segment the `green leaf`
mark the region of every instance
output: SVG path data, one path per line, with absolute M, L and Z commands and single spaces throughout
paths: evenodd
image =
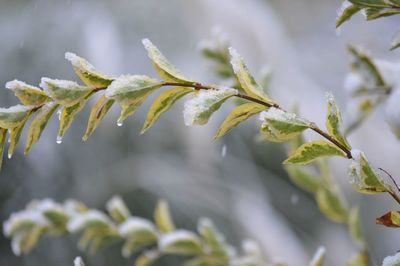
M 261 128 L 261 132 L 266 139 L 273 142 L 283 142 L 297 137 L 305 130 L 311 126 L 309 122 L 303 119 L 299 118 L 293 113 L 286 112 L 282 110 L 273 107 L 268 109 L 268 111 L 261 113 L 260 118 L 262 122 Z
M 381 88 L 385 88 L 386 84 L 381 74 L 373 61 L 366 51 L 359 47 L 353 46 L 354 45 L 349 45 L 348 49 L 353 56 L 353 62 L 352 64 L 354 68 L 358 70 L 363 77 L 363 79 L 369 81 L 369 83 L 372 83 L 371 86 Z
M 309 265 L 312 266 L 323 266 L 325 258 L 326 250 L 325 248 L 321 246 L 321 247 L 318 248 L 311 261 Z
M 365 157 L 364 153 L 356 150 L 352 150 L 352 156 L 354 160 L 352 164 L 350 165 L 350 169 L 349 173 L 351 178 L 353 178 L 349 181 L 353 184 L 353 188 L 358 191 L 362 193 L 369 194 L 373 194 L 380 193 L 388 191 L 384 183 L 379 176 L 371 166 Z
M 161 257 L 161 255 L 159 251 L 157 250 L 150 250 L 141 254 L 136 260 L 134 265 L 137 266 L 148 266 L 154 263 L 157 259 Z
M 1 128 L 0 129 L 0 171 L 2 167 L 3 155 L 6 142 L 7 133 L 7 129 Z
M 89 87 L 85 86 L 81 86 L 75 82 L 66 80 L 61 80 L 46 78 L 42 78 L 40 85 L 49 96 L 55 101 L 59 104 L 67 107 L 75 105 L 86 98 L 90 94 L 92 93 L 93 89 Z
M 343 197 L 334 189 L 328 188 L 324 186 L 320 186 L 317 190 L 315 197 L 320 210 L 325 215 L 330 219 L 335 222 L 342 223 L 347 221 L 348 213 Z
M 192 84 L 196 82 L 184 76 L 176 67 L 172 65 L 164 55 L 160 52 L 156 46 L 152 44 L 150 40 L 146 39 L 143 39 L 142 42 L 144 46 L 148 53 L 148 55 L 154 64 L 156 70 L 160 77 L 166 81 L 172 82 L 176 82 L 186 84 Z
M 142 134 L 152 126 L 160 117 L 163 114 L 169 110 L 177 100 L 178 100 L 189 93 L 193 92 L 193 88 L 177 87 L 165 91 L 160 94 L 153 103 L 150 108 L 145 122 L 143 128 L 141 132 Z
M 372 265 L 369 263 L 368 252 L 366 251 L 361 251 L 355 254 L 348 260 L 346 265 L 349 266 L 367 266 Z
M 350 19 L 353 15 L 360 11 L 360 9 L 358 6 L 350 4 L 348 5 L 345 4 L 349 2 L 346 1 L 348 0 L 344 1 L 341 8 L 338 13 L 338 15 L 336 21 L 336 28 L 340 27 L 343 23 Z
M 165 233 L 169 233 L 175 230 L 175 226 L 170 213 L 169 206 L 167 202 L 163 200 L 160 200 L 157 204 L 157 206 L 155 210 L 154 217 L 155 222 L 160 232 Z
M 23 123 L 25 123 L 27 118 L 31 114 L 32 110 L 33 107 L 31 107 L 20 105 L 16 105 L 8 108 L 0 108 L 0 128 L 11 129 L 19 126 Z
M 226 242 L 223 236 L 216 228 L 211 220 L 207 218 L 201 218 L 198 224 L 198 231 L 202 237 L 205 244 L 209 248 L 210 253 L 213 257 L 223 261 L 227 261 L 229 257 L 229 253 Z
M 261 112 L 262 111 L 267 109 L 267 107 L 256 103 L 246 103 L 237 107 L 229 114 L 220 127 L 214 137 L 214 139 L 217 139 L 221 137 L 237 126 L 242 122 L 248 119 L 252 116 Z
M 304 165 L 309 163 L 319 158 L 329 156 L 339 156 L 346 157 L 345 153 L 332 143 L 324 141 L 312 141 L 314 142 L 309 142 L 302 145 L 293 153 L 291 154 L 289 158 L 284 161 L 284 164 L 295 164 Z
M 202 90 L 193 95 L 191 99 L 185 103 L 184 108 L 184 121 L 187 126 L 198 125 L 202 125 L 206 124 L 213 113 L 218 110 L 225 101 L 238 93 L 237 90 L 229 88 L 221 87 L 216 87 L 216 89 L 210 90 Z
M 46 93 L 39 88 L 29 85 L 24 82 L 16 80 L 11 81 L 6 83 L 6 88 L 7 88 L 14 92 L 15 96 L 20 100 L 22 104 L 30 106 L 39 106 L 51 100 L 46 94 Z
M 26 254 L 30 252 L 36 245 L 37 243 L 40 239 L 43 234 L 43 228 L 39 227 L 35 227 L 28 231 L 26 231 L 20 232 L 13 237 L 12 240 L 12 245 L 14 254 L 18 255 L 22 254 Z
M 8 154 L 8 158 L 11 158 L 14 152 L 16 147 L 19 142 L 22 132 L 23 129 L 26 123 L 30 116 L 33 112 L 31 111 L 17 127 L 10 129 L 9 130 L 9 143 Z
M 379 224 L 383 225 L 387 227 L 392 227 L 396 228 L 400 227 L 400 212 L 398 211 L 391 211 L 376 219 L 376 223 Z
M 100 73 L 85 59 L 78 56 L 73 53 L 67 52 L 64 57 L 69 61 L 70 61 L 72 65 L 75 72 L 84 83 L 88 86 L 94 88 L 105 88 L 109 86 L 113 80 L 113 78 Z
M 124 257 L 129 257 L 133 253 L 142 248 L 157 241 L 158 237 L 156 229 L 154 225 L 149 221 L 145 219 L 138 217 L 130 217 L 124 222 L 119 226 L 118 230 L 120 234 L 123 238 L 127 239 L 123 247 L 122 254 L 123 252 Z
M 74 105 L 66 107 L 63 108 L 60 115 L 60 124 L 58 134 L 58 141 L 61 141 L 65 134 L 72 124 L 78 113 L 83 109 L 87 102 L 87 99 L 83 99 L 83 100 L 79 102 Z
M 141 75 L 122 75 L 112 82 L 112 83 L 108 88 L 105 93 L 105 95 L 107 98 L 115 100 L 121 104 L 122 108 L 121 114 L 118 120 L 118 123 L 122 123 L 128 116 L 133 115 L 139 106 L 145 101 L 148 96 L 163 85 L 163 83 L 157 80 Z
M 116 222 L 121 223 L 126 221 L 131 215 L 131 214 L 128 208 L 122 198 L 118 196 L 114 196 L 107 202 L 106 207 L 107 210 L 110 215 Z
M 34 118 L 29 128 L 27 138 L 25 150 L 25 154 L 28 154 L 34 144 L 40 139 L 41 135 L 45 128 L 48 123 L 48 122 L 55 111 L 59 106 L 59 105 L 54 102 L 50 102 L 50 103 L 45 104 L 38 112 Z
M 347 140 L 343 134 L 342 135 L 341 126 L 341 116 L 339 108 L 338 108 L 334 98 L 332 94 L 327 94 L 328 110 L 326 120 L 326 126 L 329 133 L 340 143 L 348 149 L 350 150 L 351 148 Z
M 250 73 L 243 59 L 236 50 L 231 47 L 230 46 L 229 50 L 231 57 L 231 64 L 238 80 L 241 86 L 245 92 L 249 95 L 261 100 L 271 102 L 268 96 L 264 91 L 262 87 L 258 84 L 254 78 Z
M 299 167 L 294 165 L 286 165 L 285 168 L 292 182 L 303 189 L 310 192 L 315 193 L 322 182 L 315 176 L 303 170 Z
M 373 8 L 366 8 L 365 10 L 364 8 L 367 20 L 372 20 L 384 17 L 395 15 L 400 13 L 400 9 L 399 11 L 398 8 L 389 9 Z
M 94 105 L 91 109 L 88 121 L 88 123 L 86 131 L 82 139 L 85 141 L 91 136 L 94 131 L 99 125 L 107 113 L 111 108 L 115 101 L 113 99 L 109 99 L 104 95 L 102 95 Z
M 394 50 L 400 47 L 400 33 L 398 33 L 393 39 L 391 43 L 391 45 L 390 50 Z
M 362 7 L 369 7 L 384 8 L 388 8 L 390 7 L 385 0 L 347 0 L 353 4 Z
M 192 255 L 202 254 L 202 247 L 201 242 L 197 235 L 189 231 L 183 230 L 178 230 L 173 232 L 166 234 L 161 237 L 159 241 L 159 248 L 161 252 L 169 254 Z
M 352 207 L 349 213 L 348 222 L 348 229 L 350 233 L 353 238 L 359 245 L 363 246 L 366 244 L 365 243 L 360 226 L 360 221 L 359 208 L 357 207 Z

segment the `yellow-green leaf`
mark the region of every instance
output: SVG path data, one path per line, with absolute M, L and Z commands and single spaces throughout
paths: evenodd
M 238 80 L 241 86 L 246 93 L 250 96 L 256 97 L 258 99 L 270 102 L 268 95 L 264 92 L 263 88 L 258 84 L 254 78 L 250 73 L 243 59 L 236 50 L 231 47 L 229 50 L 231 57 L 231 64 Z
M 82 139 L 85 141 L 91 136 L 94 131 L 98 126 L 112 106 L 114 104 L 115 100 L 111 99 L 109 99 L 104 95 L 103 94 L 93 106 L 90 112 L 87 128 L 85 133 Z
M 324 264 L 326 250 L 324 246 L 323 248 L 322 246 L 318 248 L 311 261 L 309 265 L 312 266 L 323 266 Z
M 391 45 L 390 50 L 394 50 L 400 47 L 400 35 L 398 32 L 393 39 L 391 43 Z
M 187 126 L 198 125 L 202 125 L 206 124 L 213 113 L 218 110 L 225 101 L 238 93 L 237 90 L 229 88 L 221 87 L 216 87 L 216 89 L 210 90 L 202 90 L 193 95 L 193 97 L 185 103 L 184 108 L 184 121 Z
M 326 120 L 326 126 L 329 133 L 340 143 L 348 149 L 350 150 L 351 148 L 348 142 L 345 137 L 342 133 L 341 128 L 341 116 L 340 111 L 338 107 L 332 94 L 328 93 L 327 95 L 328 109 Z
M 214 139 L 217 139 L 221 137 L 227 133 L 242 122 L 246 120 L 252 116 L 261 112 L 262 111 L 267 109 L 267 107 L 256 103 L 246 103 L 237 107 L 229 114 L 220 127 L 214 137 Z
M 59 105 L 54 102 L 50 102 L 46 104 L 38 111 L 38 112 L 34 118 L 29 128 L 27 138 L 25 150 L 25 154 L 28 154 L 32 147 L 40 138 L 43 131 L 48 123 L 48 122 L 55 111 L 59 106 Z
M 347 1 L 344 1 L 341 8 L 339 9 L 338 14 L 336 21 L 336 26 L 337 28 L 341 26 L 342 24 L 348 20 L 355 14 L 360 11 L 360 8 L 358 6 L 351 4 L 346 0 Z
M 150 108 L 145 122 L 141 133 L 143 133 L 151 127 L 160 117 L 163 114 L 169 110 L 177 100 L 178 100 L 189 93 L 193 92 L 193 88 L 177 87 L 178 88 L 173 88 L 165 91 L 160 94 L 153 103 Z
M 88 86 L 95 88 L 105 88 L 110 85 L 113 80 L 113 78 L 106 75 L 100 73 L 85 59 L 74 54 L 75 53 L 66 52 L 64 57 L 69 61 L 70 61 L 72 65 L 75 72 L 84 83 Z
M 153 63 L 159 76 L 166 81 L 173 82 L 177 82 L 185 84 L 192 84 L 196 82 L 184 76 L 175 66 L 171 64 L 168 60 L 159 50 L 156 46 L 152 44 L 150 40 L 147 39 L 143 39 L 142 42 L 144 46 L 147 51 L 149 56 Z
M 363 246 L 366 244 L 365 243 L 360 226 L 360 219 L 359 208 L 357 207 L 352 207 L 350 210 L 348 220 L 348 229 L 350 233 L 353 238 L 359 245 Z
M 37 243 L 40 239 L 44 232 L 42 227 L 35 227 L 28 231 L 26 231 L 20 232 L 12 238 L 12 242 L 13 252 L 17 255 L 26 254 L 30 252 L 36 245 Z
M 161 255 L 159 251 L 157 250 L 150 250 L 141 254 L 136 260 L 134 265 L 137 266 L 149 266 L 155 262 Z
M 169 233 L 175 230 L 175 226 L 170 213 L 169 206 L 167 202 L 163 200 L 160 200 L 157 204 L 154 215 L 154 219 L 159 231 L 163 233 Z
M 107 202 L 106 207 L 107 210 L 110 215 L 117 223 L 121 223 L 126 221 L 131 215 L 129 210 L 122 198 L 118 196 L 114 196 Z
M 347 221 L 348 213 L 343 197 L 336 191 L 332 189 L 328 188 L 324 186 L 320 186 L 317 190 L 315 197 L 320 210 L 325 215 L 330 219 L 335 222 L 342 223 Z
M 202 253 L 202 247 L 201 242 L 197 235 L 189 231 L 183 230 L 178 230 L 161 236 L 158 245 L 161 252 L 169 254 L 176 254 L 197 255 Z
M 7 129 L 1 128 L 0 129 L 0 171 L 2 167 L 3 155 L 6 141 L 7 133 Z
M 332 143 L 324 141 L 312 141 L 314 142 L 309 142 L 302 145 L 294 152 L 290 156 L 289 158 L 284 161 L 284 164 L 295 164 L 304 165 L 309 163 L 319 158 L 329 156 L 339 156 L 346 157 L 345 153 Z
M 30 115 L 33 108 L 33 107 L 29 106 L 17 105 L 7 108 L 0 108 L 0 126 L 1 128 L 10 129 L 17 127 L 26 121 L 26 118 Z
M 52 79 L 48 78 L 42 78 L 40 85 L 49 96 L 55 101 L 59 104 L 67 107 L 72 106 L 85 99 L 88 95 L 92 93 L 93 90 L 94 89 L 86 86 L 81 86 L 73 81 Z
M 122 108 L 121 114 L 118 120 L 118 123 L 122 123 L 127 117 L 134 114 L 137 109 L 146 99 L 149 95 L 162 86 L 162 82 L 142 75 L 122 75 L 112 82 L 112 83 L 105 92 L 105 97 L 115 100 L 121 104 Z
M 310 127 L 310 123 L 307 121 L 298 117 L 293 113 L 286 112 L 277 108 L 271 107 L 267 111 L 260 113 L 260 120 L 262 121 L 261 130 L 263 137 L 270 141 L 275 142 L 283 142 L 297 137 L 305 130 Z
M 229 253 L 227 245 L 223 236 L 216 228 L 211 220 L 207 218 L 201 218 L 198 224 L 198 231 L 202 237 L 204 242 L 207 246 L 210 251 L 210 254 L 215 258 L 217 258 L 222 261 L 226 261 L 229 257 Z
M 321 183 L 320 179 L 297 166 L 293 165 L 286 165 L 285 168 L 292 182 L 296 184 L 298 186 L 305 190 L 313 193 L 316 192 Z
M 386 2 L 388 1 L 382 0 L 349 0 L 349 2 L 350 2 L 361 7 L 365 7 L 382 8 L 388 8 L 391 6 Z
M 353 255 L 352 256 L 349 260 L 348 260 L 346 265 L 349 266 L 367 266 L 371 265 L 369 261 L 368 253 L 365 251 L 361 251 Z
M 29 85 L 24 82 L 16 80 L 11 81 L 6 83 L 6 88 L 7 88 L 14 92 L 15 96 L 20 100 L 22 104 L 30 106 L 39 106 L 45 103 L 50 100 L 51 100 L 46 94 L 46 93 L 39 88 L 34 86 Z
M 60 115 L 60 124 L 58 134 L 58 142 L 61 141 L 64 136 L 66 132 L 70 127 L 77 114 L 83 109 L 87 101 L 87 99 L 83 99 L 83 100 L 79 102 L 74 105 L 66 107 L 63 108 Z
M 20 139 L 22 132 L 23 129 L 32 112 L 30 112 L 25 118 L 17 127 L 10 129 L 9 130 L 9 143 L 8 154 L 8 158 L 11 158 L 18 143 Z

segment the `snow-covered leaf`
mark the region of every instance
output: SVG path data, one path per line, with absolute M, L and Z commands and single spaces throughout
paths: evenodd
M 235 108 L 226 118 L 219 128 L 217 132 L 214 137 L 214 139 L 217 139 L 223 136 L 227 133 L 232 129 L 237 126 L 242 122 L 247 120 L 248 119 L 252 116 L 261 112 L 262 111 L 267 109 L 268 108 L 264 106 L 256 103 L 245 103 Z
M 118 120 L 118 123 L 122 123 L 127 117 L 134 114 L 137 109 L 146 99 L 149 95 L 162 86 L 162 82 L 142 75 L 122 75 L 113 81 L 110 86 L 106 89 L 105 95 L 107 98 L 115 100 L 121 104 L 122 108 L 121 114 Z
M 151 106 L 148 113 L 146 120 L 142 129 L 141 133 L 143 133 L 147 130 L 159 119 L 161 115 L 168 111 L 174 104 L 178 100 L 189 93 L 193 92 L 193 88 L 177 87 L 178 88 L 173 88 L 165 91 L 160 94 L 155 100 Z
M 99 125 L 100 123 L 103 119 L 114 103 L 115 102 L 113 99 L 109 99 L 104 95 L 103 94 L 93 106 L 91 109 L 89 117 L 88 122 L 87 128 L 84 135 L 82 139 L 85 141 L 91 136 L 94 131 Z
M 317 190 L 315 195 L 317 203 L 321 212 L 325 214 L 328 218 L 338 223 L 342 223 L 347 221 L 348 213 L 343 197 L 339 192 L 333 189 L 324 186 L 320 186 Z
M 337 13 L 336 26 L 337 28 L 341 26 L 342 24 L 348 20 L 355 14 L 360 11 L 360 8 L 357 6 L 350 3 L 349 1 L 345 0 L 340 8 Z
M 30 106 L 39 106 L 45 103 L 50 100 L 51 100 L 46 94 L 46 93 L 39 88 L 31 85 L 29 85 L 24 82 L 16 80 L 11 81 L 6 83 L 6 88 L 7 88 L 14 92 L 16 97 L 20 100 L 22 104 Z
M 398 252 L 393 256 L 389 256 L 384 259 L 382 263 L 382 266 L 399 266 L 400 264 L 400 252 Z
M 260 114 L 260 120 L 262 121 L 261 128 L 261 132 L 266 139 L 273 142 L 283 142 L 295 138 L 310 126 L 310 123 L 307 121 L 298 117 L 293 113 L 286 112 L 276 108 L 272 107 L 265 111 Z
M 74 81 L 62 80 L 46 78 L 42 78 L 40 85 L 48 95 L 55 101 L 59 104 L 67 107 L 72 106 L 76 104 L 86 98 L 92 92 L 93 88 L 85 86 L 81 86 Z
M 127 220 L 131 215 L 131 214 L 128 208 L 122 198 L 118 196 L 114 196 L 107 202 L 106 207 L 107 210 L 110 215 L 116 222 L 121 223 Z
M 339 156 L 346 157 L 345 153 L 332 143 L 325 141 L 313 141 L 304 144 L 300 146 L 297 150 L 290 155 L 289 158 L 284 161 L 284 164 L 295 164 L 304 165 L 309 163 L 319 158 L 330 156 Z
M 103 213 L 99 211 L 95 210 L 89 210 L 89 211 L 72 216 L 68 224 L 68 231 L 73 232 L 71 233 L 78 232 L 78 231 L 91 229 L 92 230 L 107 230 L 113 228 L 114 226 L 110 219 Z
M 218 110 L 223 103 L 228 99 L 233 96 L 237 94 L 237 90 L 229 88 L 221 87 L 217 87 L 216 89 L 210 90 L 202 90 L 197 93 L 189 100 L 185 103 L 184 108 L 184 121 L 187 126 L 196 125 L 201 125 L 206 124 L 213 113 Z
M 146 39 L 143 39 L 142 42 L 144 46 L 148 53 L 148 55 L 152 61 L 159 76 L 166 81 L 172 82 L 176 82 L 186 84 L 192 84 L 196 82 L 184 76 L 175 66 L 171 64 L 165 56 L 160 52 L 156 46 L 152 44 L 150 40 Z
M 262 87 L 258 84 L 254 78 L 250 73 L 243 59 L 236 50 L 231 47 L 229 50 L 231 57 L 231 64 L 238 80 L 241 86 L 246 93 L 250 96 L 256 97 L 256 98 L 261 100 L 270 102 L 271 101 L 268 96 L 264 91 Z
M 110 85 L 113 80 L 114 79 L 106 75 L 100 73 L 84 58 L 80 57 L 73 53 L 67 52 L 64 57 L 69 61 L 70 61 L 72 65 L 75 72 L 84 83 L 88 86 L 95 88 L 105 88 Z
M 332 94 L 328 93 L 327 95 L 328 109 L 326 120 L 326 126 L 329 133 L 340 143 L 344 146 L 349 149 L 351 149 L 351 148 L 341 130 L 341 116 L 340 111 Z
M 176 254 L 181 254 L 194 255 L 201 254 L 202 250 L 202 245 L 200 240 L 197 235 L 189 231 L 183 230 L 179 230 L 166 234 L 161 237 L 159 241 L 159 248 L 163 253 Z
M 28 154 L 32 147 L 40 138 L 42 133 L 54 112 L 60 106 L 54 102 L 49 102 L 44 105 L 37 113 L 29 127 L 26 144 L 25 150 L 25 154 Z
M 10 129 L 17 127 L 26 121 L 27 117 L 31 114 L 32 110 L 31 106 L 16 105 L 8 108 L 0 108 L 0 126 L 1 128 Z
M 18 256 L 22 254 L 26 254 L 30 252 L 36 245 L 37 243 L 40 239 L 43 234 L 43 229 L 40 227 L 35 227 L 31 229 L 31 230 L 18 232 L 12 239 L 12 243 L 11 243 L 14 254 Z
M 350 170 L 349 172 L 351 179 L 350 181 L 353 185 L 354 189 L 362 193 L 369 194 L 374 194 L 388 191 L 383 181 L 369 163 L 365 156 L 363 152 L 356 150 L 352 150 L 352 156 L 354 160 L 350 166 Z
M 175 230 L 175 226 L 173 221 L 171 215 L 168 203 L 164 200 L 160 200 L 157 204 L 157 206 L 154 213 L 154 219 L 156 224 L 159 231 L 163 233 L 169 233 Z

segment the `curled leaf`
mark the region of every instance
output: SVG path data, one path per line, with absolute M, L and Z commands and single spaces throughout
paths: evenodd
M 217 132 L 214 137 L 214 139 L 217 139 L 223 136 L 235 127 L 239 125 L 242 122 L 248 119 L 252 116 L 261 112 L 262 111 L 267 109 L 268 108 L 264 106 L 256 103 L 245 103 L 235 108 L 227 117 L 219 128 Z
M 100 73 L 85 59 L 76 55 L 76 54 L 69 52 L 65 53 L 65 58 L 70 61 L 72 65 L 75 72 L 84 83 L 88 86 L 95 88 L 105 88 L 110 85 L 114 78 L 112 78 Z
M 34 106 L 39 106 L 45 103 L 50 100 L 51 100 L 46 94 L 46 93 L 39 88 L 29 85 L 24 82 L 16 80 L 11 81 L 6 83 L 6 88 L 9 89 L 14 92 L 16 97 L 20 100 L 23 105 Z
M 83 109 L 87 102 L 87 99 L 83 99 L 83 100 L 71 106 L 65 107 L 61 110 L 60 119 L 60 124 L 58 134 L 58 138 L 61 139 L 63 138 L 67 130 L 69 129 L 78 113 Z
M 192 88 L 178 87 L 177 88 L 173 88 L 165 91 L 160 94 L 155 100 L 151 106 L 148 113 L 147 117 L 142 129 L 141 133 L 143 133 L 149 129 L 159 119 L 161 115 L 168 111 L 173 105 L 177 101 L 184 96 L 194 91 Z
M 93 106 L 90 112 L 87 128 L 85 133 L 82 139 L 85 141 L 91 136 L 94 131 L 98 126 L 112 106 L 114 104 L 115 100 L 111 99 L 109 99 L 104 95 L 103 94 Z
M 155 222 L 160 232 L 165 233 L 169 233 L 175 230 L 175 226 L 170 213 L 169 206 L 167 202 L 163 200 L 160 200 L 157 204 L 154 215 Z
M 113 81 L 111 85 L 106 89 L 105 95 L 107 98 L 115 100 L 121 104 L 122 108 L 121 114 L 118 120 L 119 124 L 129 116 L 134 114 L 137 109 L 146 99 L 150 94 L 161 87 L 163 83 L 157 80 L 141 75 L 122 75 Z

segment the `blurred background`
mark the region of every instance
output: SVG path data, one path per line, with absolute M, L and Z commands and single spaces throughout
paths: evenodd
M 203 127 L 185 127 L 182 116 L 182 103 L 178 105 L 144 135 L 139 135 L 151 98 L 122 128 L 116 125 L 119 109 L 114 108 L 88 142 L 80 141 L 87 123 L 88 109 L 82 112 L 60 145 L 56 144 L 58 121 L 54 118 L 28 157 L 23 156 L 23 141 L 12 160 L 6 160 L 0 173 L 0 221 L 6 220 L 12 212 L 22 209 L 31 199 L 53 198 L 60 201 L 70 198 L 81 200 L 91 207 L 102 209 L 108 199 L 117 194 L 125 200 L 134 215 L 150 218 L 158 198 L 168 199 L 177 225 L 194 230 L 198 217 L 210 217 L 226 236 L 228 241 L 237 246 L 246 238 L 258 240 L 269 262 L 284 261 L 292 265 L 306 265 L 319 245 L 327 247 L 327 265 L 342 265 L 357 248 L 347 234 L 345 227 L 331 222 L 320 213 L 311 195 L 293 186 L 280 165 L 286 155 L 282 145 L 256 143 L 257 124 L 256 119 L 241 126 L 219 141 L 213 141 L 212 136 L 233 105 L 224 107 Z M 127 73 L 156 75 L 141 43 L 141 38 L 149 38 L 188 76 L 206 83 L 219 82 L 208 62 L 203 59 L 198 49 L 198 42 L 210 36 L 211 28 L 219 26 L 243 56 L 254 74 L 266 64 L 274 71 L 270 94 L 287 108 L 298 102 L 303 115 L 323 125 L 325 105 L 324 92 L 333 91 L 341 106 L 346 106 L 342 86 L 345 75 L 349 70 L 346 44 L 350 42 L 364 45 L 377 57 L 395 61 L 399 52 L 388 52 L 388 46 L 398 24 L 397 17 L 366 23 L 360 15 L 345 24 L 340 35 L 334 29 L 336 10 L 342 5 L 340 0 L 303 0 L 291 1 L 269 0 L 122 0 L 108 1 L 0 0 L 0 84 L 16 78 L 37 85 L 43 76 L 77 80 L 68 61 L 64 61 L 64 52 L 71 51 L 86 58 L 102 72 L 112 75 Z M 45 238 L 30 255 L 17 257 L 12 254 L 9 240 L 0 235 L 0 265 L 71 265 L 74 257 L 80 255 L 91 265 L 132 265 L 133 259 L 121 259 L 120 247 L 108 249 L 90 257 L 76 249 L 77 236 L 55 239 Z M 397 207 L 388 196 L 363 197 L 351 191 L 347 175 L 348 160 L 333 159 L 336 177 L 352 202 L 361 204 L 362 224 L 375 265 L 379 265 L 383 257 L 395 253 L 399 248 L 400 232 L 375 225 L 375 218 Z M 366 153 L 374 164 L 390 170 L 394 176 L 400 176 L 400 170 L 397 165 L 400 154 L 400 144 L 391 133 L 379 109 L 351 138 L 351 143 Z M 0 91 L 0 104 L 4 107 L 16 104 L 17 100 L 7 89 Z M 158 265 L 175 265 L 164 261 Z M 225 145 L 226 155 L 221 152 Z

